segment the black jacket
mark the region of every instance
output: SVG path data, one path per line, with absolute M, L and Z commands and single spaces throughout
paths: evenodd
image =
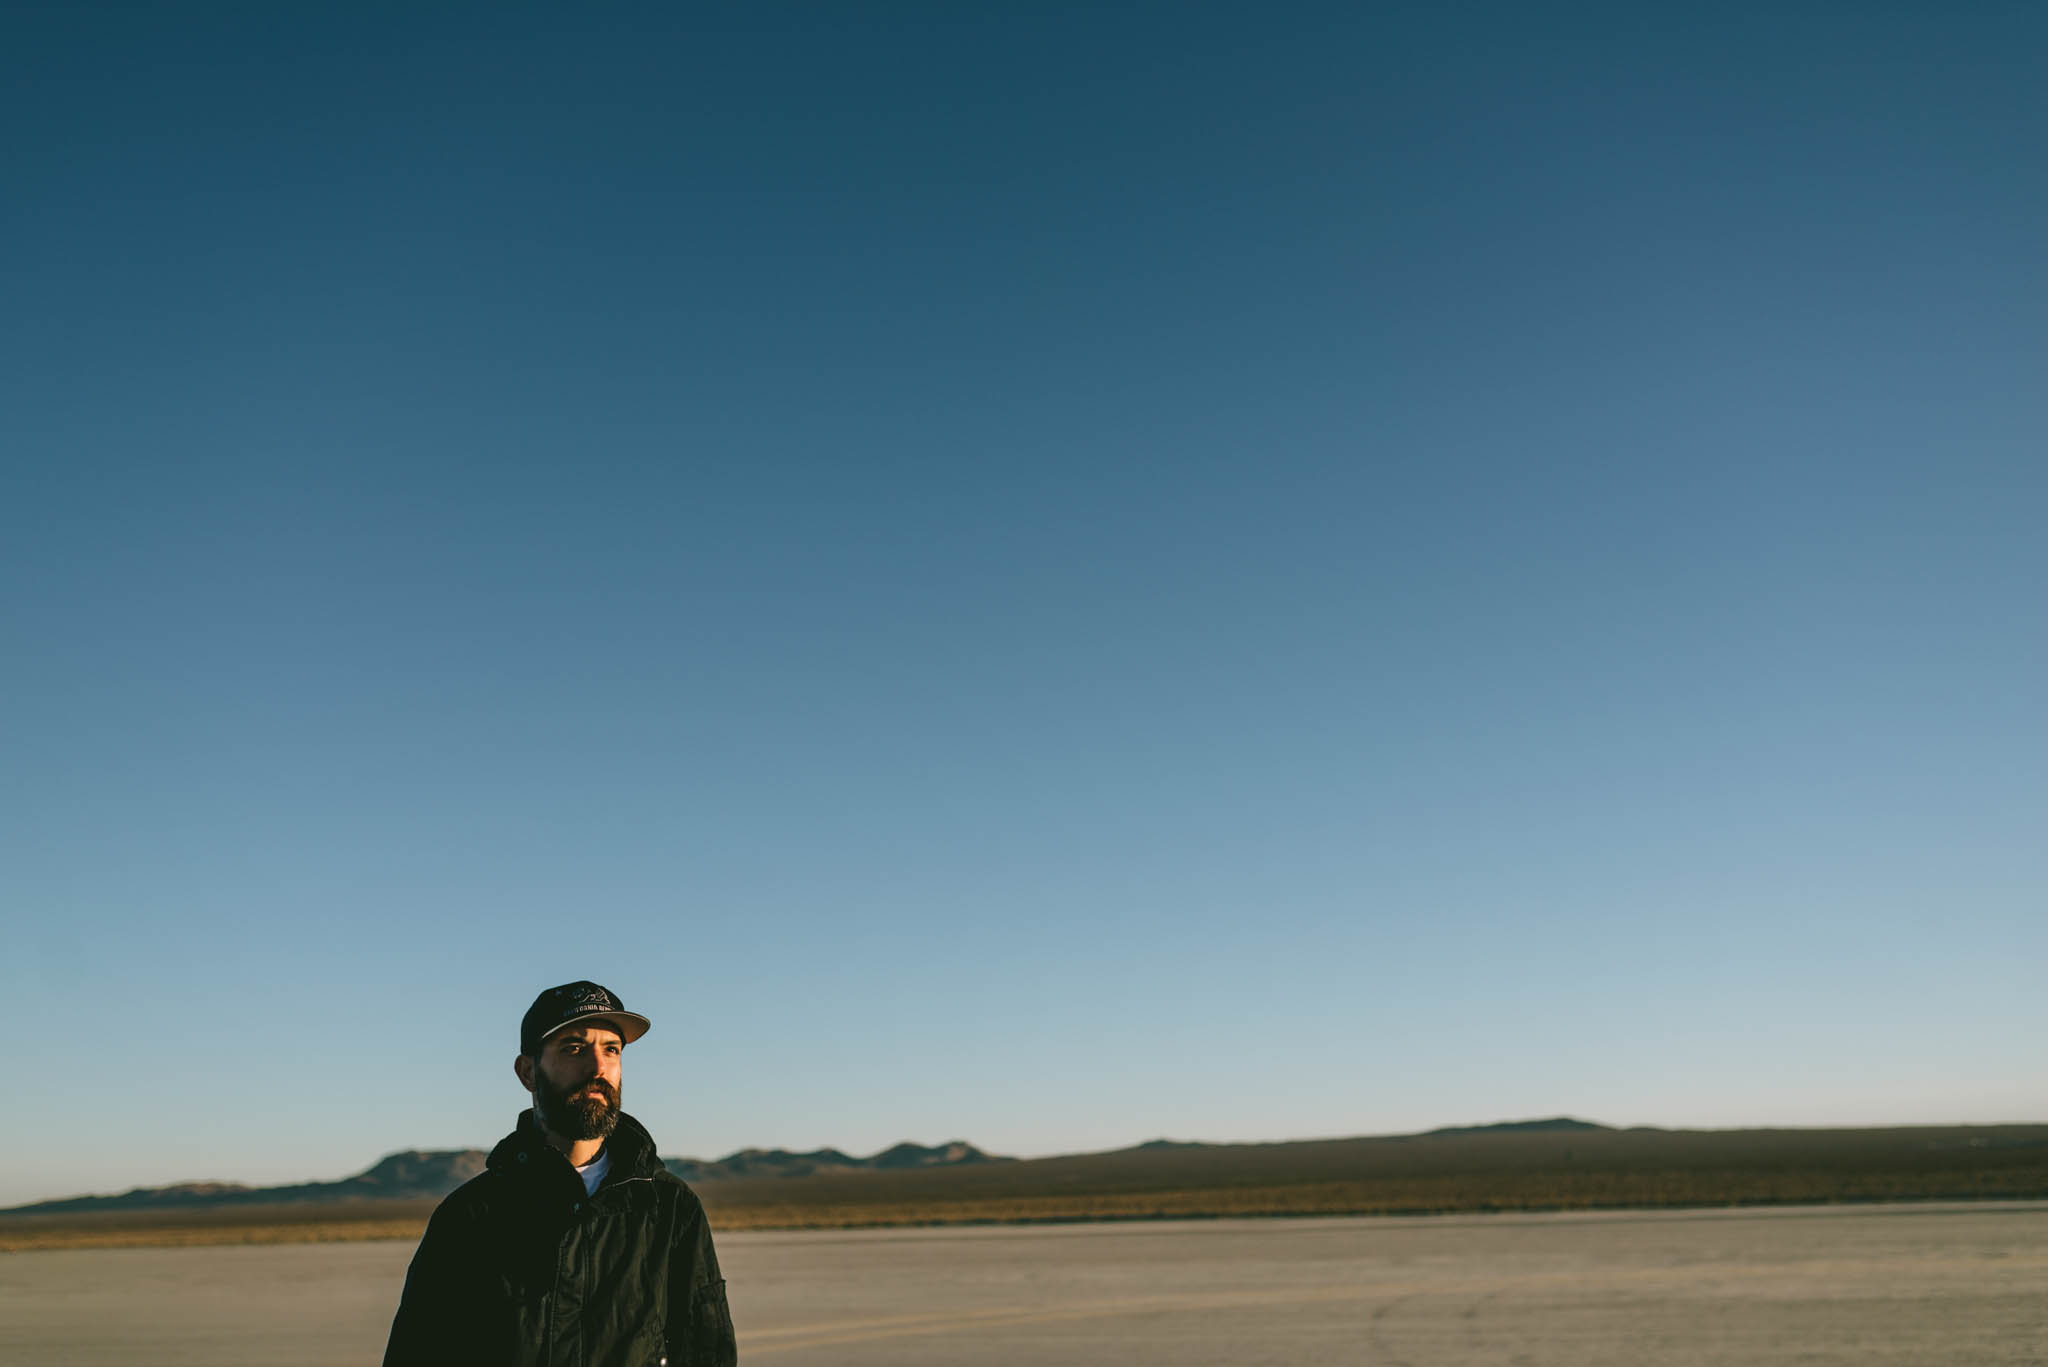
M 695 1193 L 662 1166 L 645 1128 L 623 1113 L 606 1147 L 611 1163 L 602 1185 L 590 1196 L 564 1154 L 548 1145 L 526 1111 L 515 1130 L 493 1150 L 484 1172 L 449 1195 L 433 1214 L 408 1273 L 384 1360 L 386 1367 L 731 1367 L 737 1357 L 734 1333 L 705 1214 Z

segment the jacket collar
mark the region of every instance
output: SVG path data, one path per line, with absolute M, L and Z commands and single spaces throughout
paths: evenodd
M 487 1160 L 487 1168 L 515 1175 L 561 1172 L 574 1176 L 565 1154 L 550 1145 L 530 1109 L 520 1112 L 514 1131 L 498 1143 Z M 663 1169 L 653 1139 L 639 1122 L 623 1111 L 603 1151 L 612 1159 L 606 1182 L 638 1177 L 650 1177 Z

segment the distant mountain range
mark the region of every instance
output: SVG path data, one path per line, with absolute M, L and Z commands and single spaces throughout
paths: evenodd
M 15 1207 L 0 1214 L 39 1214 L 272 1204 L 440 1198 L 485 1169 L 486 1149 L 437 1151 L 406 1150 L 388 1155 L 360 1174 L 338 1181 L 264 1187 L 222 1182 L 185 1182 L 162 1187 L 136 1188 L 121 1194 L 72 1197 Z M 862 1159 L 832 1147 L 802 1152 L 779 1149 L 744 1148 L 717 1160 L 671 1157 L 661 1160 L 679 1178 L 692 1182 L 949 1168 L 1016 1163 L 1017 1159 L 987 1154 L 966 1140 L 928 1146 L 905 1141 Z M 1565 1116 L 1543 1119 L 1436 1129 L 1423 1135 L 1386 1137 L 1395 1140 L 1507 1133 L 1607 1131 L 1610 1127 Z M 1247 1148 L 1158 1138 L 1125 1151 L 1132 1153 Z
M 389 1155 L 360 1174 L 337 1181 L 263 1187 L 221 1182 L 186 1182 L 160 1187 L 139 1187 L 117 1195 L 83 1196 L 24 1205 L 1 1213 L 18 1214 L 157 1208 L 342 1201 L 354 1199 L 438 1198 L 483 1171 L 487 1151 L 479 1149 L 444 1151 L 403 1151 Z
M 53 1200 L 7 1209 L 0 1215 L 340 1201 L 359 1199 L 439 1199 L 484 1170 L 487 1149 L 440 1151 L 406 1150 L 386 1156 L 364 1172 L 343 1180 L 267 1187 L 221 1182 L 190 1182 L 131 1190 L 124 1193 Z M 668 1156 L 661 1161 L 679 1177 L 692 1182 L 737 1177 L 793 1177 L 828 1172 L 881 1171 L 1017 1161 L 987 1154 L 963 1140 L 930 1147 L 905 1141 L 864 1159 L 830 1148 L 801 1153 L 778 1149 L 743 1149 L 716 1161 Z
M 2048 1201 L 2048 1124 L 1715 1130 L 1622 1129 L 1556 1116 L 1400 1134 L 1245 1143 L 1205 1143 L 1163 1138 L 1117 1150 L 1023 1159 L 994 1159 L 969 1144 L 900 1145 L 860 1160 L 840 1150 L 742 1150 L 718 1160 L 665 1159 L 697 1186 L 719 1230 L 863 1228 L 945 1224 L 1628 1209 L 1895 1201 Z M 396 1153 L 347 1181 L 264 1188 L 204 1182 L 44 1203 L 0 1212 L 0 1250 L 416 1237 L 437 1197 L 480 1169 L 486 1155 L 479 1150 Z

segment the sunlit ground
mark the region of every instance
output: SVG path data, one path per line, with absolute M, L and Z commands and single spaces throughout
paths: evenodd
M 1095 1364 L 1137 1367 L 1264 1363 L 1594 1367 L 1598 1364 L 2036 1363 L 2048 1352 L 2048 1202 L 1966 1206 L 1875 1206 L 1723 1211 L 1243 1221 L 725 1235 L 720 1244 L 745 1360 L 805 1364 Z M 0 1361 L 49 1364 L 339 1364 L 375 1361 L 411 1246 L 393 1241 L 260 1247 L 48 1251 L 0 1256 Z

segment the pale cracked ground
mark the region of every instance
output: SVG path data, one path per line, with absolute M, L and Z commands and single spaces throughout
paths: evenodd
M 2048 1364 L 2048 1203 L 1727 1211 L 1210 1222 L 728 1235 L 719 1240 L 745 1361 L 785 1367 L 1035 1364 L 1197 1367 L 1201 1364 L 1383 1364 L 1387 1367 L 1600 1367 L 1604 1364 Z M 66 1367 L 147 1362 L 156 1367 L 375 1363 L 411 1247 L 381 1243 L 0 1254 L 0 1362 Z

